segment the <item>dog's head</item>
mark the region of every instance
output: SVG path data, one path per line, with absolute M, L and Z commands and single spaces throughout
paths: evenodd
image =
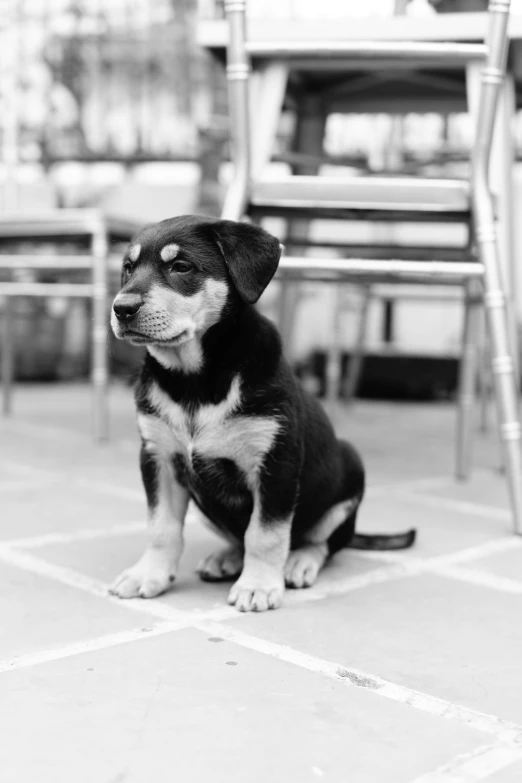
M 279 241 L 259 227 L 244 223 L 193 216 L 182 216 L 162 221 L 141 231 L 130 244 L 124 256 L 121 281 L 122 287 L 114 301 L 111 316 L 111 325 L 116 337 L 138 345 L 176 347 L 201 334 L 220 320 L 225 310 L 229 312 L 246 303 L 256 303 L 276 271 L 281 252 Z

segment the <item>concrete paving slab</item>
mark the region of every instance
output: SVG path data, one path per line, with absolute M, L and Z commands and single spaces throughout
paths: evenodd
M 377 483 L 439 475 L 452 477 L 454 473 L 455 455 L 456 411 L 454 405 L 445 403 L 399 403 L 364 401 L 355 401 L 354 405 L 337 404 L 333 410 L 332 419 L 339 436 L 350 440 L 360 449 L 366 464 L 369 481 Z M 490 471 L 497 469 L 499 464 L 498 438 L 493 430 L 474 439 L 473 471 L 485 468 Z
M 124 570 L 134 564 L 142 554 L 146 543 L 146 536 L 144 532 L 106 539 L 72 543 L 41 548 L 37 553 L 47 561 L 66 566 L 96 579 L 108 585 Z M 211 584 L 202 582 L 194 571 L 201 559 L 221 545 L 218 539 L 209 532 L 197 529 L 192 531 L 181 562 L 180 572 L 172 591 L 158 599 L 178 609 L 188 610 L 197 609 L 208 609 L 225 604 L 229 588 L 229 584 Z M 145 532 L 145 521 L 142 528 Z
M 134 534 L 105 539 L 66 543 L 39 548 L 38 555 L 47 561 L 73 569 L 109 585 L 120 572 L 134 563 L 143 552 L 146 540 L 145 533 Z M 210 583 L 201 581 L 196 573 L 196 568 L 201 559 L 223 546 L 224 542 L 196 520 L 186 525 L 185 547 L 180 566 L 180 571 L 173 589 L 159 599 L 177 609 L 189 610 L 198 609 L 205 610 L 226 604 L 230 583 Z M 368 573 L 380 567 L 379 563 L 367 561 L 346 550 L 335 557 L 321 575 L 317 587 L 322 590 L 342 579 Z M 307 592 L 309 598 L 314 593 L 313 589 Z
M 522 761 L 513 764 L 493 774 L 487 778 L 488 783 L 521 783 L 522 779 Z
M 0 493 L 14 491 L 21 489 L 23 490 L 53 486 L 59 483 L 60 476 L 43 470 L 33 469 L 24 463 L 16 463 L 11 460 L 0 460 Z
M 51 384 L 18 384 L 13 395 L 12 412 L 8 420 L 2 423 L 6 430 L 15 429 L 19 422 L 29 435 L 30 424 L 37 428 L 44 427 L 60 429 L 65 436 L 76 434 L 82 436 L 88 442 L 92 442 L 93 413 L 93 399 L 90 385 L 86 383 L 55 383 Z M 110 431 L 113 442 L 125 437 L 136 430 L 134 407 L 132 389 L 120 382 L 112 382 L 109 391 L 108 400 Z
M 82 528 L 103 529 L 119 524 L 135 522 L 146 517 L 146 508 L 144 499 L 131 499 L 117 493 L 113 494 L 97 491 L 89 486 L 82 486 L 79 482 L 51 481 L 50 486 L 33 486 L 29 483 L 26 489 L 18 488 L 11 490 L 0 491 L 1 516 L 0 521 L 0 540 L 7 540 L 31 536 L 37 536 L 57 532 L 70 532 Z
M 499 553 L 479 560 L 471 564 L 471 567 L 480 568 L 481 571 L 485 571 L 501 577 L 507 577 L 522 582 L 522 541 L 520 541 L 520 545 L 510 551 Z
M 1 658 L 34 652 L 30 667 L 0 674 L 0 732 L 0 779 L 8 783 L 49 782 L 128 783 L 216 780 L 245 782 L 324 780 L 363 783 L 408 783 L 495 738 L 347 685 L 232 644 L 209 642 L 205 634 L 186 630 L 133 642 L 35 666 L 41 651 L 151 625 L 156 619 L 53 581 L 0 563 Z M 228 627 L 357 668 L 429 694 L 522 723 L 518 653 L 521 643 L 519 596 L 431 575 L 373 584 L 384 564 L 349 551 L 336 556 L 314 590 L 289 592 L 283 609 L 266 615 L 236 616 Z M 88 385 L 17 386 L 13 419 L 0 422 L 0 540 L 61 533 L 72 538 L 84 529 L 99 537 L 37 546 L 36 557 L 107 583 L 141 554 L 145 534 L 128 531 L 106 536 L 114 526 L 145 525 L 145 508 L 138 467 L 138 447 L 131 390 L 116 383 L 111 391 L 111 442 L 99 448 L 92 442 Z M 479 469 L 468 486 L 452 484 L 455 413 L 453 405 L 408 405 L 358 402 L 353 407 L 336 406 L 337 433 L 358 445 L 366 460 L 370 486 L 407 483 L 418 499 L 380 494 L 364 501 L 359 529 L 392 531 L 418 526 L 419 542 L 402 560 L 448 553 L 507 538 L 505 484 L 499 473 L 496 434 L 476 438 L 474 463 Z M 153 604 L 188 610 L 213 608 L 224 604 L 229 586 L 204 584 L 192 573 L 197 561 L 221 543 L 203 528 L 188 522 L 186 551 L 175 590 Z M 468 563 L 466 567 L 520 580 L 519 554 L 513 550 Z M 522 771 L 517 761 L 488 779 L 496 783 L 520 783 Z M 335 598 L 323 597 L 350 578 L 359 579 L 357 590 Z M 416 487 L 416 479 L 443 479 Z
M 0 456 L 1 472 L 8 470 L 11 465 L 16 470 L 27 468 L 60 478 L 69 477 L 95 478 L 109 480 L 117 483 L 121 481 L 132 483 L 139 479 L 139 445 L 137 440 L 113 441 L 103 444 L 94 444 L 91 438 L 80 436 L 73 431 L 42 425 L 35 429 L 31 423 L 14 420 L 0 421 L 0 437 L 2 445 Z
M 417 501 L 395 497 L 392 492 L 375 497 L 369 496 L 364 500 L 359 513 L 357 523 L 357 530 L 374 533 L 381 532 L 392 533 L 413 528 L 418 530 L 416 544 L 410 549 L 404 551 L 404 557 L 428 557 L 450 553 L 506 536 L 506 525 L 503 521 L 445 508 L 423 504 Z
M 425 492 L 421 489 L 413 489 L 414 492 L 442 498 L 446 500 L 453 499 L 460 502 L 478 504 L 488 508 L 508 510 L 507 483 L 505 477 L 497 470 L 478 470 L 473 472 L 468 481 L 462 482 L 452 482 L 442 487 L 434 487 Z
M 145 783 L 199 782 L 210 779 L 216 783 L 267 783 L 272 780 L 293 783 L 321 780 L 343 783 L 349 780 L 359 783 L 404 783 L 483 743 L 484 735 L 452 721 L 443 720 L 381 697 L 363 688 L 355 688 L 227 642 L 216 643 L 197 631 L 179 631 L 173 634 L 0 675 L 0 733 L 0 765 L 3 783 L 26 783 L 32 779 L 59 783 Z
M 0 570 L 0 659 L 5 660 L 18 656 L 81 641 L 104 634 L 109 634 L 151 624 L 146 616 L 130 611 L 123 606 L 76 590 L 1 562 Z
M 522 723 L 522 701 L 520 697 L 520 651 L 522 647 L 522 626 L 518 620 L 520 613 L 520 597 L 431 575 L 413 577 L 371 586 L 346 596 L 327 598 L 317 604 L 287 607 L 269 614 L 245 617 L 241 622 L 241 630 L 267 638 L 317 656 L 379 675 L 389 680 L 471 708 Z

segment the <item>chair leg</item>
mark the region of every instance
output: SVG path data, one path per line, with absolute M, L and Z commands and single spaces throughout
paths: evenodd
M 487 329 L 485 322 L 481 326 L 483 332 L 479 371 L 479 394 L 480 402 L 479 425 L 479 431 L 484 435 L 488 433 L 490 429 L 491 409 L 491 403 L 493 395 L 493 382 L 491 370 L 491 351 Z M 496 445 L 499 452 L 499 471 L 505 474 L 505 468 L 503 460 L 504 456 L 502 445 L 499 436 L 499 429 L 495 426 L 496 441 Z
M 319 157 L 322 152 L 325 127 L 326 123 L 326 114 L 321 95 L 314 94 L 304 96 L 297 109 L 295 137 L 293 141 L 293 145 L 296 151 L 307 153 Z M 282 281 L 279 304 L 278 324 L 282 337 L 284 349 L 289 360 L 291 357 L 291 343 L 296 311 L 300 296 L 300 283 L 293 281 Z M 300 251 L 306 254 L 306 243 L 310 230 L 310 220 L 300 218 L 288 221 L 287 234 L 287 244 L 292 247 L 292 252 Z M 294 167 L 294 173 L 304 175 L 317 175 L 319 171 L 319 165 L 314 163 L 310 165 Z
M 278 311 L 277 318 L 278 326 L 281 336 L 285 356 L 289 361 L 291 358 L 293 332 L 296 314 L 300 296 L 300 289 L 299 284 L 294 281 L 289 281 L 281 280 L 278 301 Z
M 482 310 L 482 299 L 480 285 L 477 281 L 471 281 L 468 285 L 466 290 L 463 338 L 463 347 L 460 365 L 458 400 L 457 443 L 456 462 L 456 479 L 466 481 L 469 477 L 474 429 L 474 421 L 476 390 Z
M 3 316 L 2 343 L 2 386 L 3 390 L 2 411 L 4 416 L 8 416 L 11 412 L 13 376 L 13 354 L 12 323 L 13 309 L 11 305 L 11 301 L 9 297 L 5 297 L 4 301 Z
M 93 351 L 92 358 L 92 371 L 94 426 L 94 436 L 96 441 L 101 442 L 108 440 L 108 359 L 107 304 L 108 292 L 107 267 L 108 245 L 105 222 L 100 221 L 100 225 L 96 227 L 92 237 L 93 307 L 92 344 Z
M 478 373 L 480 406 L 479 427 L 480 432 L 484 434 L 489 431 L 489 410 L 491 398 L 491 388 L 492 384 L 491 373 L 490 350 L 489 341 L 485 324 L 481 324 L 481 347 Z
M 522 466 L 521 433 L 519 409 L 518 381 L 515 377 L 515 365 L 510 350 L 512 344 L 506 298 L 501 281 L 501 274 L 497 244 L 493 227 L 477 225 L 477 234 L 479 254 L 485 269 L 485 294 L 484 298 L 491 349 L 491 361 L 496 401 L 498 413 L 499 432 L 503 450 L 503 459 L 507 476 L 513 518 L 514 532 L 522 536 Z
M 341 357 L 341 320 L 342 298 L 342 286 L 334 285 L 333 290 L 332 316 L 330 345 L 326 353 L 325 382 L 326 382 L 325 398 L 326 404 L 329 409 L 331 414 L 333 414 L 339 395 L 342 374 Z
M 356 335 L 352 351 L 351 359 L 348 366 L 347 375 L 344 392 L 344 398 L 347 402 L 351 402 L 357 394 L 361 376 L 364 357 L 364 352 L 370 304 L 371 300 L 371 288 L 368 284 L 362 291 L 362 299 L 358 319 Z

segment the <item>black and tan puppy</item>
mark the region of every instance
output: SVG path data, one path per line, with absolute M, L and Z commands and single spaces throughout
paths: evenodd
M 110 591 L 121 597 L 154 597 L 167 590 L 175 579 L 183 546 L 183 523 L 190 498 L 229 544 L 199 565 L 200 576 L 208 581 L 236 577 L 228 601 L 242 611 L 261 611 L 281 605 L 285 585 L 298 588 L 312 586 L 328 556 L 353 543 L 356 514 L 364 492 L 364 469 L 359 455 L 348 443 L 338 440 L 319 403 L 302 389 L 282 355 L 277 329 L 253 307 L 276 271 L 282 249 L 278 241 L 260 228 L 243 223 L 184 215 L 146 228 L 132 241 L 123 261 L 122 288 L 114 300 L 111 324 L 116 337 L 147 347 L 147 355 L 135 393 L 141 440 L 141 470 L 149 508 L 149 544 L 140 560 L 116 580 Z M 354 545 L 394 548 L 411 544 L 411 537 L 359 537 Z

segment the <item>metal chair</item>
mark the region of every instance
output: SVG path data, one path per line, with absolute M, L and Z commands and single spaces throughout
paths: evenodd
M 93 430 L 95 440 L 102 441 L 108 438 L 108 408 L 107 404 L 108 378 L 107 342 L 108 326 L 108 279 L 109 245 L 112 240 L 127 242 L 142 226 L 141 222 L 109 215 L 100 209 L 65 209 L 51 208 L 33 211 L 24 206 L 19 196 L 16 172 L 20 163 L 20 126 L 22 93 L 21 54 L 21 43 L 24 34 L 22 4 L 14 1 L 5 8 L 2 69 L 4 109 L 1 120 L 2 130 L 2 161 L 6 175 L 4 183 L 6 209 L 0 212 L 0 242 L 27 241 L 36 243 L 40 240 L 78 245 L 78 255 L 56 256 L 31 255 L 12 252 L 0 253 L 0 271 L 29 270 L 34 273 L 44 270 L 70 272 L 76 277 L 80 271 L 92 274 L 90 282 L 47 283 L 32 281 L 1 280 L 0 285 L 0 299 L 3 305 L 1 376 L 3 394 L 2 407 L 4 415 L 8 415 L 11 408 L 13 377 L 12 300 L 16 297 L 42 297 L 59 296 L 70 299 L 84 298 L 92 301 L 92 351 L 91 374 L 93 393 Z
M 227 61 L 234 172 L 221 216 L 239 221 L 246 214 L 256 220 L 272 215 L 310 220 L 319 217 L 338 220 L 368 220 L 457 222 L 468 226 L 468 247 L 456 257 L 437 258 L 432 248 L 416 259 L 399 255 L 389 258 L 344 254 L 344 258 L 283 257 L 278 274 L 284 280 L 358 281 L 363 282 L 387 281 L 462 284 L 466 292 L 466 325 L 459 397 L 460 429 L 458 441 L 459 462 L 466 468 L 470 452 L 474 390 L 482 301 L 485 307 L 501 439 L 516 534 L 522 534 L 522 482 L 521 433 L 518 408 L 518 390 L 514 361 L 515 355 L 507 301 L 500 263 L 494 201 L 489 184 L 488 173 L 494 125 L 501 83 L 505 75 L 509 0 L 493 0 L 489 7 L 489 30 L 486 44 L 352 41 L 348 42 L 309 41 L 285 43 L 249 43 L 246 37 L 245 0 L 224 0 L 230 28 Z M 451 60 L 460 65 L 478 61 L 484 62 L 470 181 L 397 177 L 327 177 L 294 175 L 264 181 L 252 166 L 249 97 L 249 74 L 251 57 L 290 62 L 337 63 L 341 71 L 346 63 L 364 59 L 393 64 L 409 62 L 411 58 L 427 64 Z M 339 352 L 336 348 L 331 375 L 338 373 Z
M 108 437 L 108 408 L 107 403 L 108 381 L 107 336 L 108 320 L 108 269 L 110 240 L 128 241 L 141 226 L 132 221 L 108 218 L 100 210 L 76 209 L 55 209 L 35 214 L 24 212 L 3 213 L 0 217 L 0 240 L 53 240 L 59 242 L 74 240 L 87 247 L 87 254 L 46 256 L 11 253 L 0 253 L 0 271 L 29 270 L 33 272 L 47 270 L 77 273 L 81 271 L 91 273 L 91 282 L 46 283 L 33 281 L 23 282 L 12 280 L 0 282 L 0 299 L 4 299 L 3 308 L 1 377 L 3 393 L 3 415 L 10 414 L 13 380 L 13 358 L 14 348 L 11 325 L 12 309 L 9 302 L 15 297 L 40 297 L 59 296 L 70 299 L 83 298 L 92 300 L 92 352 L 91 375 L 93 394 L 93 429 L 95 441 L 105 441 Z

